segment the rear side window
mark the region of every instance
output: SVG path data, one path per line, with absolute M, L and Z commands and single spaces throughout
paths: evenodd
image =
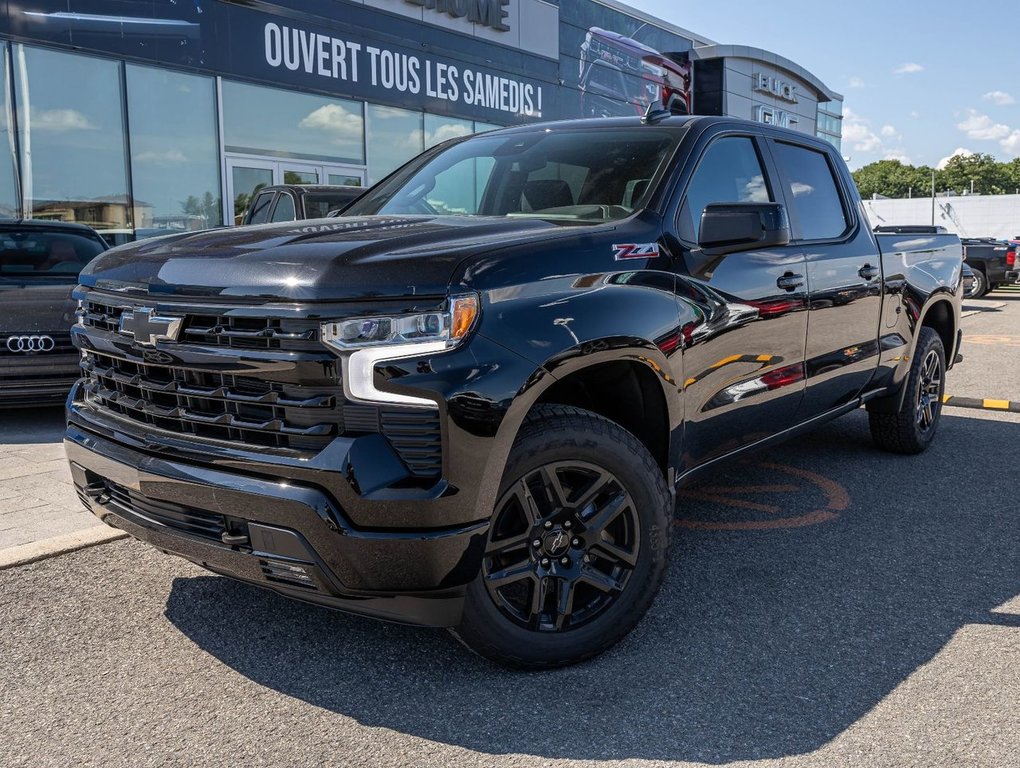
M 689 242 L 697 242 L 702 214 L 707 205 L 715 203 L 775 202 L 766 180 L 764 171 L 753 141 L 746 137 L 724 137 L 713 142 L 705 152 L 688 186 L 680 214 L 679 228 L 681 236 Z
M 274 194 L 273 192 L 259 194 L 254 201 L 247 223 L 250 224 L 259 224 L 269 221 L 270 207 Z
M 799 228 L 798 239 L 811 240 L 839 238 L 847 229 L 848 223 L 842 199 L 828 159 L 824 153 L 794 145 L 778 142 L 774 145 L 777 162 L 783 170 L 789 187 L 785 189 L 788 204 L 794 209 L 796 224 Z
M 278 200 L 272 216 L 272 222 L 279 222 L 294 221 L 296 218 L 296 214 L 294 201 L 291 195 L 286 193 L 281 193 Z
M 0 278 L 15 278 L 22 279 L 35 277 L 44 278 L 76 277 L 83 267 L 96 256 L 105 250 L 105 246 L 100 240 L 70 232 L 22 232 L 0 232 Z

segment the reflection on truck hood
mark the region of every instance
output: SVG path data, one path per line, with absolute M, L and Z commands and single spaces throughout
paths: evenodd
M 548 240 L 551 233 L 568 233 L 575 228 L 537 219 L 455 216 L 392 216 L 323 219 L 217 230 L 145 240 L 116 248 L 93 261 L 81 274 L 82 285 L 115 290 L 142 289 L 154 294 L 324 301 L 409 296 L 436 296 L 445 294 L 457 265 L 469 256 L 534 239 Z

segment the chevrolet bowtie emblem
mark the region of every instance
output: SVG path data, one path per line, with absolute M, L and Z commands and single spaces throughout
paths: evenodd
M 157 341 L 177 341 L 184 318 L 167 317 L 154 315 L 152 308 L 141 308 L 124 311 L 119 320 L 119 333 L 133 337 L 137 344 L 154 347 Z

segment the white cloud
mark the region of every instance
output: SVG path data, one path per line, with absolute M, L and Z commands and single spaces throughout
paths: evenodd
M 1003 106 L 1015 103 L 1014 97 L 1008 93 L 999 90 L 995 90 L 986 93 L 982 96 L 983 100 L 992 102 L 997 105 Z
M 1020 156 L 1020 130 L 1014 129 L 1008 136 L 1002 139 L 999 143 L 1008 154 L 1014 157 Z
M 920 113 L 916 110 L 912 110 L 910 113 L 910 117 L 914 119 L 918 119 L 920 117 Z
M 891 125 L 887 124 L 882 126 L 880 130 L 881 135 L 886 138 L 892 138 L 898 136 L 896 129 Z
M 850 88 L 857 89 L 866 88 L 866 83 L 862 78 L 858 76 L 851 76 L 848 84 Z
M 140 153 L 134 157 L 136 162 L 164 167 L 169 167 L 182 164 L 187 163 L 188 159 L 186 155 L 180 151 L 175 149 L 169 149 L 163 152 L 148 151 Z
M 894 70 L 894 74 L 900 75 L 905 74 L 915 74 L 924 71 L 924 67 L 922 65 L 912 62 L 908 62 L 903 64 Z
M 969 116 L 962 122 L 957 125 L 958 129 L 966 133 L 969 138 L 977 140 L 998 140 L 1010 135 L 1010 129 L 1007 125 L 994 122 L 989 116 L 979 113 L 973 109 L 968 110 Z
M 913 165 L 912 158 L 901 149 L 893 149 L 886 152 L 883 159 L 888 160 L 895 160 L 905 165 Z
M 82 113 L 73 109 L 56 109 L 54 110 L 33 110 L 30 115 L 32 128 L 41 131 L 63 132 L 83 130 L 96 130 L 96 126 Z
M 966 148 L 960 147 L 948 156 L 941 159 L 936 167 L 940 170 L 945 169 L 952 158 L 957 156 L 966 157 L 974 155 L 974 152 Z
M 299 129 L 316 130 L 329 134 L 334 144 L 345 144 L 355 140 L 360 141 L 363 119 L 361 115 L 353 113 L 338 104 L 326 104 L 314 110 L 303 118 L 298 124 Z
M 869 153 L 875 152 L 882 149 L 882 139 L 872 131 L 869 121 L 856 114 L 853 110 L 846 108 L 844 112 L 844 118 L 842 128 L 842 135 L 844 143 L 852 147 L 855 151 Z
M 469 126 L 457 123 L 442 123 L 435 131 L 429 132 L 426 136 L 426 145 L 430 147 L 450 139 L 467 135 L 471 133 L 471 129 Z

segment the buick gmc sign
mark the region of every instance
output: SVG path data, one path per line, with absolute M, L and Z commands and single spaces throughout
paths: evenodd
M 506 22 L 508 15 L 506 8 L 510 5 L 510 0 L 405 0 L 407 3 L 440 13 L 446 14 L 452 18 L 457 19 L 463 18 L 473 23 L 483 25 L 499 31 L 509 31 L 510 27 Z

